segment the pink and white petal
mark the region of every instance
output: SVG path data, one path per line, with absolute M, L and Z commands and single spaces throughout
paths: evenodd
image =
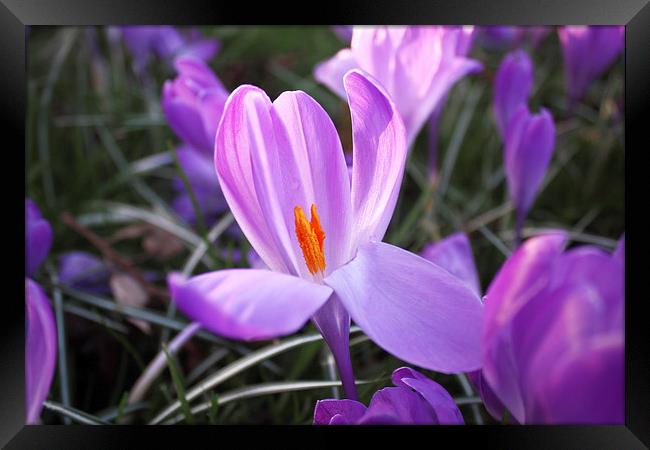
M 393 355 L 412 364 L 445 373 L 467 372 L 481 368 L 480 351 L 480 334 L 483 315 L 483 306 L 480 299 L 465 283 L 438 266 L 414 254 L 385 243 L 370 243 L 360 246 L 357 255 L 351 262 L 335 271 L 324 282 L 333 288 L 354 320 L 373 341 Z
M 283 92 L 273 103 L 274 108 L 283 124 L 290 145 L 278 149 L 278 173 L 274 174 L 274 178 L 286 178 L 290 171 L 296 171 L 297 179 L 286 180 L 297 185 L 284 184 L 285 219 L 290 231 L 294 231 L 294 206 L 300 206 L 307 212 L 312 203 L 316 205 L 321 224 L 326 236 L 324 243 L 326 275 L 333 269 L 345 263 L 351 258 L 349 245 L 351 221 L 350 186 L 346 162 L 336 128 L 325 111 L 313 98 L 301 91 Z M 297 239 L 293 239 L 295 253 L 301 254 Z
M 343 82 L 344 75 L 350 70 L 359 67 L 350 49 L 345 48 L 339 51 L 336 55 L 329 59 L 318 64 L 314 70 L 314 75 L 315 79 L 326 86 L 344 99 L 346 98 L 346 93 Z
M 340 400 L 336 399 L 326 399 L 317 401 L 314 411 L 313 425 L 332 425 L 353 424 L 363 417 L 366 410 L 366 406 L 359 402 L 354 400 L 344 399 Z
M 27 424 L 33 424 L 38 421 L 44 402 L 47 398 L 55 371 L 57 354 L 57 335 L 54 315 L 46 295 L 42 288 L 32 280 L 27 278 L 25 286 L 25 293 L 27 328 L 25 347 L 26 404 Z
M 329 287 L 310 282 L 290 275 L 258 269 L 228 269 L 207 273 L 187 279 L 177 273 L 173 273 L 168 276 L 168 283 L 173 299 L 181 310 L 192 320 L 198 322 L 204 327 L 214 333 L 229 338 L 249 341 L 269 339 L 289 334 L 299 330 L 328 299 L 333 291 Z
M 352 118 L 353 146 L 352 203 L 353 225 L 352 248 L 369 241 L 380 241 L 384 236 L 396 204 L 402 180 L 407 152 L 405 129 L 397 109 L 390 99 L 371 77 L 358 70 L 352 70 L 345 75 L 344 82 Z
M 256 187 L 256 178 L 253 173 L 253 166 L 251 154 L 255 146 L 264 145 L 275 145 L 273 131 L 266 143 L 257 117 L 256 102 L 261 103 L 262 109 L 267 108 L 266 116 L 272 103 L 260 88 L 248 85 L 243 85 L 236 89 L 227 100 L 223 115 L 217 131 L 215 143 L 215 166 L 223 193 L 237 222 L 254 249 L 267 266 L 272 270 L 287 273 L 298 273 L 295 261 L 291 261 L 284 247 L 277 242 L 278 237 L 275 228 L 277 217 L 268 217 L 260 204 Z M 279 222 L 284 227 L 283 220 Z

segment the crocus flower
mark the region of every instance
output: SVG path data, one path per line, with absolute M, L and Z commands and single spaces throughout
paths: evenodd
M 182 57 L 174 62 L 179 75 L 173 80 L 165 81 L 162 96 L 162 106 L 169 125 L 186 144 L 176 150 L 179 162 L 189 181 L 203 215 L 210 221 L 226 208 L 218 181 L 214 175 L 213 162 L 214 138 L 228 93 L 216 76 L 206 64 L 196 58 Z M 196 220 L 191 198 L 181 180 L 177 179 L 174 187 L 179 193 L 173 204 L 174 210 L 184 219 L 190 223 Z
M 388 387 L 377 391 L 373 396 L 368 407 L 358 401 L 346 399 L 327 399 L 318 401 L 315 406 L 313 424 L 318 425 L 344 425 L 363 424 L 367 425 L 388 424 L 425 424 L 458 425 L 465 424 L 462 415 L 450 394 L 440 385 L 422 374 L 408 367 L 403 367 L 395 370 L 392 375 L 391 379 L 395 387 Z
M 108 267 L 102 259 L 89 253 L 81 251 L 71 251 L 60 255 L 58 260 L 59 266 L 58 276 L 60 283 L 87 292 L 98 294 L 105 294 L 110 292 L 109 281 L 110 271 Z
M 216 55 L 219 45 L 215 39 L 204 39 L 197 30 L 192 29 L 183 35 L 176 27 L 168 26 L 125 26 L 121 28 L 125 44 L 133 56 L 136 70 L 140 71 L 145 67 L 151 55 L 171 61 L 174 57 L 183 56 L 190 56 L 207 61 Z
M 624 26 L 566 26 L 558 28 L 558 33 L 562 48 L 566 90 L 570 107 L 583 97 L 590 84 L 608 68 L 624 48 Z
M 502 137 L 507 136 L 508 125 L 513 117 L 516 110 L 522 105 L 527 105 L 531 93 L 533 82 L 533 67 L 529 55 L 523 50 L 517 50 L 508 54 L 501 63 L 496 73 L 494 89 L 494 100 L 493 105 L 497 126 Z
M 520 240 L 521 229 L 525 218 L 534 201 L 551 159 L 555 145 L 555 127 L 553 119 L 549 111 L 543 108 L 537 114 L 533 114 L 529 111 L 527 106 L 520 105 L 513 115 L 508 124 L 505 137 L 504 160 L 506 178 L 510 194 L 515 206 L 516 213 L 515 226 L 516 243 Z
M 184 313 L 207 329 L 230 338 L 249 340 L 267 339 L 295 332 L 311 317 L 328 344 L 337 363 L 347 398 L 356 398 L 349 354 L 350 316 L 381 348 L 410 363 L 445 373 L 473 370 L 480 367 L 478 341 L 482 302 L 466 285 L 443 269 L 414 254 L 381 242 L 396 204 L 407 154 L 406 135 L 398 110 L 376 82 L 355 69 L 343 78 L 352 118 L 354 163 L 350 182 L 342 148 L 333 123 L 319 104 L 302 91 L 285 92 L 272 103 L 262 89 L 248 85 L 240 86 L 229 96 L 217 133 L 215 145 L 215 167 L 222 189 L 233 215 L 252 246 L 270 270 L 230 269 L 206 273 L 186 280 L 173 273 L 168 278 L 173 298 Z
M 544 26 L 527 26 L 523 27 L 515 26 L 487 26 L 485 27 L 480 27 L 479 38 L 482 45 L 487 49 L 498 50 L 511 49 L 526 44 L 534 48 L 551 32 L 550 27 Z
M 352 37 L 352 33 L 353 27 L 350 25 L 336 25 L 331 27 L 335 34 L 344 42 L 348 44 L 351 42 Z
M 483 376 L 501 401 L 518 422 L 530 424 L 622 424 L 624 419 L 624 268 L 622 247 L 612 256 L 593 246 L 583 246 L 563 251 L 567 238 L 565 232 L 554 232 L 529 239 L 508 258 L 491 283 L 485 298 L 486 313 L 482 336 Z
M 25 282 L 26 326 L 25 362 L 26 384 L 26 420 L 29 425 L 37 422 L 52 381 L 56 364 L 57 352 L 57 340 L 55 320 L 49 301 L 44 291 L 35 281 L 26 277 Z M 35 203 L 29 199 L 25 199 L 25 218 L 26 222 L 25 237 L 27 268 L 27 276 L 31 275 L 35 271 L 45 258 L 51 246 L 52 238 L 52 232 L 49 223 L 44 219 Z
M 473 27 L 427 26 L 392 27 L 369 27 L 361 26 L 353 28 L 352 38 L 350 47 L 340 51 L 332 58 L 318 65 L 314 73 L 316 79 L 345 99 L 343 76 L 351 68 L 360 68 L 378 80 L 394 101 L 406 128 L 408 148 L 410 146 L 426 121 L 456 82 L 466 75 L 481 70 L 482 66 L 478 61 L 466 58 L 473 34 Z

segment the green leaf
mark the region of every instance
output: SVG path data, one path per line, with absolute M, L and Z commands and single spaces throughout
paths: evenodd
M 194 417 L 192 413 L 188 402 L 185 395 L 185 389 L 183 385 L 182 377 L 180 373 L 180 369 L 176 363 L 176 362 L 168 350 L 167 346 L 164 343 L 162 346 L 172 378 L 178 399 L 180 402 L 182 411 L 188 424 L 194 424 Z

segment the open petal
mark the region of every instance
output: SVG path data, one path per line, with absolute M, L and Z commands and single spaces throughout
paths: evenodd
M 420 254 L 424 258 L 445 269 L 462 280 L 479 296 L 481 295 L 479 278 L 468 237 L 465 233 L 456 233 L 433 244 L 427 245 Z
M 54 374 L 57 355 L 57 338 L 55 321 L 53 313 L 45 292 L 39 285 L 30 279 L 26 279 L 25 290 L 27 329 L 25 353 L 25 361 L 27 417 L 27 424 L 33 424 L 37 422 L 44 402 L 47 398 Z
M 350 49 L 346 49 L 341 50 L 333 57 L 317 65 L 314 70 L 314 76 L 316 80 L 324 84 L 342 98 L 346 99 L 346 93 L 343 82 L 344 75 L 350 70 L 358 67 L 358 64 L 353 55 Z
M 261 173 L 265 168 L 257 169 L 254 175 L 252 154 L 256 154 L 257 160 L 277 157 L 278 147 L 271 117 L 271 102 L 261 89 L 247 84 L 236 89 L 228 99 L 217 132 L 215 144 L 215 165 L 223 193 L 238 224 L 255 250 L 270 269 L 277 271 L 295 274 L 299 273 L 296 256 L 293 252 L 293 248 L 282 212 L 272 198 L 276 191 L 283 188 L 283 180 L 270 180 L 268 176 L 268 171 Z M 263 209 L 258 194 L 259 187 L 263 187 L 264 181 L 268 182 L 272 191 L 265 193 L 266 201 Z M 286 176 L 297 176 L 294 170 Z M 274 181 L 278 185 L 273 187 Z
M 447 390 L 437 383 L 411 368 L 405 367 L 394 370 L 391 378 L 393 383 L 397 386 L 401 386 L 413 389 L 423 397 L 429 404 L 436 414 L 437 422 L 443 425 L 456 425 L 464 424 L 463 417 L 458 407 Z
M 344 155 L 336 129 L 328 115 L 313 98 L 301 91 L 283 92 L 274 102 L 273 106 L 285 130 L 290 145 L 278 149 L 278 164 L 270 167 L 278 171 L 272 174 L 271 179 L 281 179 L 284 185 L 284 218 L 294 243 L 294 252 L 301 254 L 297 239 L 294 239 L 295 227 L 294 206 L 300 206 L 306 211 L 315 203 L 325 235 L 324 250 L 327 274 L 332 270 L 350 259 L 350 244 L 351 210 L 349 177 Z M 289 178 L 289 171 L 295 171 L 297 178 Z M 306 268 L 305 264 L 299 266 Z
M 414 254 L 385 243 L 369 243 L 360 247 L 356 256 L 351 262 L 332 273 L 324 282 L 334 289 L 355 322 L 379 345 L 400 359 L 422 367 L 446 373 L 466 372 L 480 368 L 480 333 L 483 314 L 483 307 L 480 299 L 466 284 L 440 267 Z
M 438 424 L 437 418 L 434 410 L 424 398 L 409 388 L 397 387 L 388 387 L 377 391 L 373 396 L 371 400 L 366 413 L 359 424 L 404 424 L 415 425 Z
M 335 399 L 327 399 L 317 401 L 314 411 L 313 425 L 353 424 L 360 420 L 366 410 L 366 406 L 357 401 L 345 399 L 341 400 Z
M 173 297 L 179 308 L 191 319 L 214 333 L 233 339 L 248 340 L 257 340 L 268 339 L 292 333 L 301 328 L 305 323 L 327 300 L 333 291 L 329 287 L 310 282 L 294 276 L 263 270 L 251 269 L 230 269 L 211 272 L 187 279 L 177 274 L 172 274 L 167 278 Z
M 404 126 L 394 104 L 378 85 L 368 76 L 354 69 L 344 76 L 344 83 L 348 98 L 352 119 L 353 143 L 352 205 L 353 211 L 353 248 L 367 241 L 379 241 L 383 238 L 395 207 L 403 175 L 407 150 Z

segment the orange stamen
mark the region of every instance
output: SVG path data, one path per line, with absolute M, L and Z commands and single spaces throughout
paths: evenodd
M 311 210 L 311 221 L 308 221 L 304 212 L 300 206 L 295 206 L 294 211 L 296 234 L 300 247 L 301 247 L 306 264 L 311 274 L 315 274 L 319 271 L 324 272 L 325 268 L 324 245 L 325 234 L 320 223 L 320 220 L 316 210 L 316 205 L 312 203 Z

